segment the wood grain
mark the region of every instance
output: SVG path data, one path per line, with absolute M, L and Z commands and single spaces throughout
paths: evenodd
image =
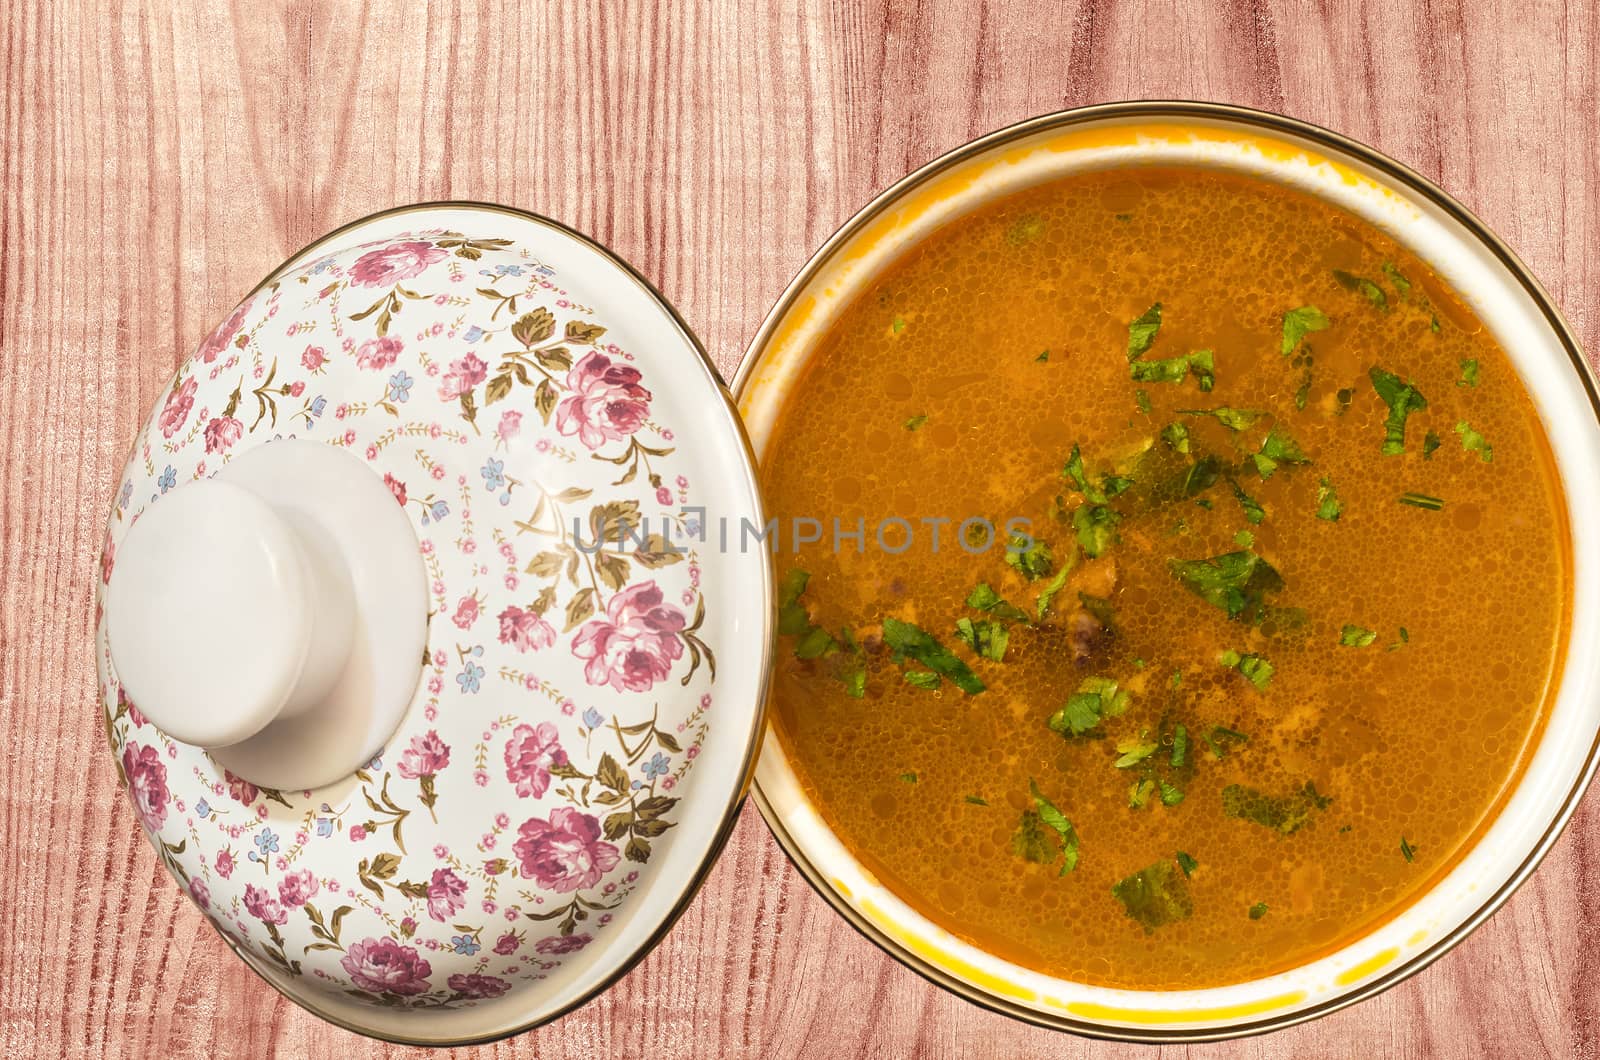
M 0 18 L 0 872 L 0 1053 L 9 1056 L 374 1056 L 404 1053 L 330 1028 L 283 1001 L 238 964 L 161 871 L 122 797 L 98 737 L 90 640 L 95 565 L 109 496 L 136 425 L 183 353 L 279 260 L 324 230 L 389 204 L 444 197 L 500 200 L 560 217 L 608 243 L 668 292 L 729 375 L 767 308 L 814 247 L 874 193 L 912 167 L 978 134 L 1038 112 L 1113 98 L 1196 97 L 1260 106 L 1327 125 L 1375 145 L 1445 185 L 1506 238 L 1550 288 L 1591 349 L 1600 349 L 1600 11 L 1556 0 L 1084 1 L 1063 4 L 853 0 L 579 0 L 569 3 L 236 2 L 7 0 Z M 605 997 L 560 1023 L 481 1052 L 501 1056 L 1151 1056 L 1156 1050 L 1104 1046 L 1006 1021 L 928 986 L 854 933 L 807 889 L 748 807 L 730 849 L 686 917 L 659 950 Z M 1273 1037 L 1186 1051 L 1193 1056 L 1600 1056 L 1600 802 L 1593 794 L 1534 881 L 1472 939 L 1418 978 L 1358 1008 Z

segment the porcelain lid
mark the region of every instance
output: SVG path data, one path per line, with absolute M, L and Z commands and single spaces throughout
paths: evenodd
M 723 388 L 690 331 L 649 284 L 594 242 L 537 216 L 480 204 L 437 204 L 388 211 L 326 236 L 276 272 L 208 336 L 158 399 L 119 485 L 104 546 L 96 647 L 107 735 L 138 815 L 168 867 L 239 955 L 291 999 L 352 1029 L 397 1040 L 443 1043 L 502 1036 L 555 1017 L 601 990 L 658 940 L 690 897 L 730 829 L 759 743 L 770 656 L 771 575 L 764 545 L 738 531 L 765 525 L 748 442 Z

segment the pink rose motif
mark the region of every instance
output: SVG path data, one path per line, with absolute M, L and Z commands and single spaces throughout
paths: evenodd
M 200 909 L 205 910 L 209 909 L 210 897 L 208 886 L 200 878 L 192 878 L 189 885 L 189 891 L 193 900 Z
M 101 556 L 101 576 L 103 585 L 108 583 L 113 572 L 116 548 L 115 543 L 111 541 L 108 534 Z
M 546 648 L 554 644 L 556 637 L 555 629 L 536 612 L 515 606 L 509 606 L 497 616 L 500 625 L 499 642 L 511 645 L 521 652 Z
M 486 999 L 498 997 L 506 992 L 510 985 L 506 980 L 496 977 L 475 973 L 451 975 L 447 981 L 449 988 L 456 993 L 472 999 Z
M 185 379 L 169 393 L 159 418 L 159 425 L 163 436 L 169 439 L 182 428 L 192 407 L 197 385 L 196 381 L 192 376 Z
M 251 305 L 252 300 L 247 300 L 234 310 L 224 323 L 203 340 L 197 351 L 198 358 L 205 363 L 212 363 L 236 336 Z
M 468 629 L 479 618 L 479 601 L 475 595 L 465 595 L 460 598 L 452 621 L 462 630 Z
M 303 352 L 301 360 L 303 365 L 307 370 L 315 372 L 320 369 L 326 360 L 326 351 L 321 347 L 309 344 Z
M 419 275 L 431 264 L 445 257 L 447 253 L 427 242 L 419 241 L 406 241 L 393 244 L 364 254 L 350 268 L 352 286 L 383 286 L 403 281 Z
M 552 811 L 548 820 L 530 818 L 519 827 L 519 838 L 514 846 L 523 875 L 541 886 L 565 893 L 592 886 L 619 861 L 620 855 L 615 845 L 600 840 L 601 831 L 598 819 L 569 807 L 560 807 Z
M 136 728 L 143 727 L 148 721 L 135 704 L 128 698 L 124 689 L 119 686 L 117 695 L 119 710 L 125 709 L 131 725 Z
M 570 393 L 557 408 L 556 424 L 560 434 L 576 436 L 589 449 L 598 449 L 610 441 L 620 440 L 633 434 L 642 427 L 648 414 L 652 393 L 639 384 L 642 375 L 634 368 L 624 365 L 614 365 L 608 356 L 595 351 L 584 357 L 568 372 L 567 381 Z
M 236 864 L 231 852 L 226 849 L 217 854 L 215 861 L 215 868 L 219 875 L 225 879 L 230 878 Z
M 235 775 L 225 769 L 224 778 L 231 796 L 243 805 L 247 806 L 253 803 L 260 791 L 254 784 Z
M 318 892 L 320 885 L 312 873 L 308 870 L 303 869 L 288 874 L 281 879 L 278 886 L 278 897 L 284 907 L 291 908 L 299 908 Z
M 278 900 L 269 891 L 247 883 L 243 900 L 243 904 L 248 912 L 265 923 L 273 925 L 282 925 L 287 923 L 287 913 Z
M 290 392 L 291 396 L 298 397 L 303 396 L 305 385 L 303 381 L 297 380 L 290 385 Z
M 230 416 L 225 416 L 211 419 L 204 431 L 205 449 L 206 453 L 220 453 L 225 451 L 241 437 L 243 432 L 242 422 Z
M 386 471 L 384 475 L 384 482 L 399 504 L 404 507 L 407 502 L 407 488 L 405 483 Z
M 408 780 L 436 774 L 448 765 L 450 749 L 433 729 L 413 737 L 407 749 L 402 753 L 396 770 Z
M 131 741 L 125 745 L 122 756 L 122 764 L 136 812 L 146 828 L 153 832 L 159 830 L 165 819 L 167 805 L 171 798 L 166 781 L 167 774 L 158 749 L 152 746 L 143 746 Z
M 503 412 L 495 433 L 501 442 L 508 442 L 520 433 L 522 413 L 514 410 L 508 410 Z
M 391 336 L 366 340 L 357 348 L 356 355 L 357 364 L 360 368 L 376 370 L 386 368 L 394 362 L 403 348 L 401 340 Z
M 516 933 L 508 931 L 500 936 L 492 949 L 497 955 L 508 956 L 513 955 L 520 946 L 522 940 Z
M 427 889 L 429 914 L 435 921 L 443 922 L 463 908 L 467 882 L 447 868 L 435 869 Z
M 586 933 L 548 937 L 540 940 L 535 946 L 536 951 L 549 955 L 557 955 L 570 953 L 582 949 L 592 941 L 592 937 Z
M 519 797 L 541 797 L 548 788 L 551 780 L 551 767 L 567 765 L 568 756 L 559 744 L 559 731 L 551 722 L 542 722 L 536 727 L 521 723 L 515 728 L 505 748 L 504 755 L 508 779 L 512 782 Z
M 472 389 L 487 377 L 487 364 L 474 354 L 470 353 L 451 363 L 449 371 L 445 374 L 439 390 L 440 398 L 447 400 L 456 398 Z
M 427 978 L 431 973 L 431 965 L 416 950 L 386 937 L 368 939 L 350 944 L 340 963 L 356 987 L 373 993 L 406 996 L 422 993 L 429 989 Z
M 584 671 L 590 685 L 608 685 L 618 691 L 644 692 L 668 677 L 673 663 L 684 651 L 679 635 L 686 625 L 685 615 L 675 606 L 665 603 L 661 589 L 653 581 L 637 583 L 612 596 L 606 605 L 607 618 L 588 621 L 579 631 L 572 644 L 573 655 L 589 660 Z

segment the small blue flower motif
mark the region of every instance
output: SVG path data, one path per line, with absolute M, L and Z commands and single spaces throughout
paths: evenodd
M 316 820 L 316 835 L 323 837 L 332 835 L 334 823 L 331 817 L 318 817 Z
M 199 817 L 203 819 L 208 818 L 211 812 L 211 808 L 207 800 L 203 798 L 196 803 L 196 812 Z
M 494 274 L 498 276 L 522 276 L 524 269 L 520 264 L 499 264 L 494 267 Z
M 480 340 L 484 336 L 484 332 L 479 326 L 472 326 L 468 328 L 463 337 L 465 342 L 474 343 Z
M 326 396 L 319 395 L 311 402 L 310 409 L 313 416 L 320 418 L 324 413 L 327 402 Z
M 438 522 L 443 520 L 449 513 L 449 506 L 443 501 L 435 501 L 431 506 L 430 511 L 433 521 Z
M 164 494 L 176 486 L 176 472 L 173 466 L 167 465 L 158 480 L 158 484 L 162 493 Z
M 603 720 L 601 715 L 596 709 L 591 707 L 586 709 L 583 713 L 582 720 L 585 726 L 591 730 L 597 730 L 601 725 Z
M 388 381 L 388 400 L 392 403 L 404 403 L 408 401 L 414 380 L 409 374 L 402 370 L 396 372 Z
M 482 947 L 469 935 L 457 935 L 450 938 L 455 953 L 471 956 L 476 953 Z
M 126 508 L 131 498 L 134 483 L 130 480 L 124 483 L 119 495 L 118 506 L 121 508 Z
M 504 468 L 504 461 L 490 457 L 479 471 L 485 482 L 486 489 L 493 492 L 505 485 Z
M 670 760 L 664 753 L 658 752 L 644 765 L 644 773 L 647 778 L 652 779 L 665 775 L 669 770 Z
M 474 645 L 470 653 L 475 657 L 481 658 L 484 650 L 482 645 Z
M 481 681 L 485 673 L 484 668 L 468 661 L 461 672 L 455 678 L 464 693 L 476 693 L 480 691 Z
M 279 836 L 269 828 L 264 827 L 254 836 L 254 843 L 259 850 L 262 858 L 269 854 L 279 850 Z
M 555 275 L 555 270 L 551 267 L 546 265 L 538 265 L 535 271 L 541 275 L 547 277 Z
M 631 784 L 631 790 L 641 790 L 644 786 L 642 782 L 638 780 L 633 780 Z

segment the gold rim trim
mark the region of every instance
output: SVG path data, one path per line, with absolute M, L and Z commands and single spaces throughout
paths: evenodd
M 766 728 L 766 714 L 773 669 L 775 602 L 771 553 L 764 553 L 761 592 L 766 603 L 761 642 L 764 646 L 757 679 L 758 698 L 736 787 L 711 838 L 707 853 L 661 921 L 638 948 L 609 973 L 569 1003 L 522 1024 L 489 1034 L 455 1037 L 396 1034 L 351 1020 L 287 989 L 267 965 L 225 933 L 216 932 L 245 965 L 284 998 L 316 1016 L 347 1031 L 395 1044 L 444 1048 L 486 1044 L 514 1037 L 559 1019 L 595 999 L 632 970 L 666 938 L 701 889 L 732 834 L 751 786 Z M 556 220 L 531 211 L 473 200 L 441 200 L 394 207 L 353 220 L 307 243 L 276 267 L 244 297 L 250 299 L 321 248 L 374 222 L 420 212 L 451 209 L 501 214 L 534 223 L 571 238 L 601 255 L 665 311 L 697 358 L 718 395 L 742 447 L 747 471 L 746 484 L 758 518 L 764 525 L 765 515 L 754 450 L 729 389 L 700 340 L 671 302 L 629 263 L 600 242 Z
M 731 385 L 735 400 L 742 396 L 770 343 L 804 291 L 842 248 L 906 195 L 952 169 L 1012 143 L 1043 132 L 1064 130 L 1094 121 L 1129 118 L 1153 121 L 1195 119 L 1227 122 L 1290 137 L 1367 164 L 1390 181 L 1442 209 L 1488 251 L 1531 298 L 1569 356 L 1596 419 L 1600 423 L 1600 396 L 1594 375 L 1571 328 L 1547 292 L 1512 250 L 1466 207 L 1421 174 L 1366 145 L 1325 128 L 1277 114 L 1229 104 L 1176 100 L 1099 104 L 1042 115 L 987 134 L 930 161 L 875 196 L 825 242 L 787 286 L 754 335 Z M 903 945 L 857 910 L 805 856 L 756 781 L 752 794 L 764 820 L 795 867 L 828 904 L 872 943 L 921 977 L 979 1006 L 1034 1025 L 1106 1040 L 1160 1044 L 1202 1043 L 1246 1037 L 1298 1025 L 1370 999 L 1416 974 L 1450 951 L 1503 906 L 1537 868 L 1567 826 L 1600 765 L 1600 735 L 1597 731 L 1574 783 L 1544 833 L 1506 881 L 1485 902 L 1432 945 L 1371 982 L 1311 1007 L 1277 1016 L 1215 1028 L 1120 1027 L 1076 1019 L 1013 1002 L 972 986 Z

